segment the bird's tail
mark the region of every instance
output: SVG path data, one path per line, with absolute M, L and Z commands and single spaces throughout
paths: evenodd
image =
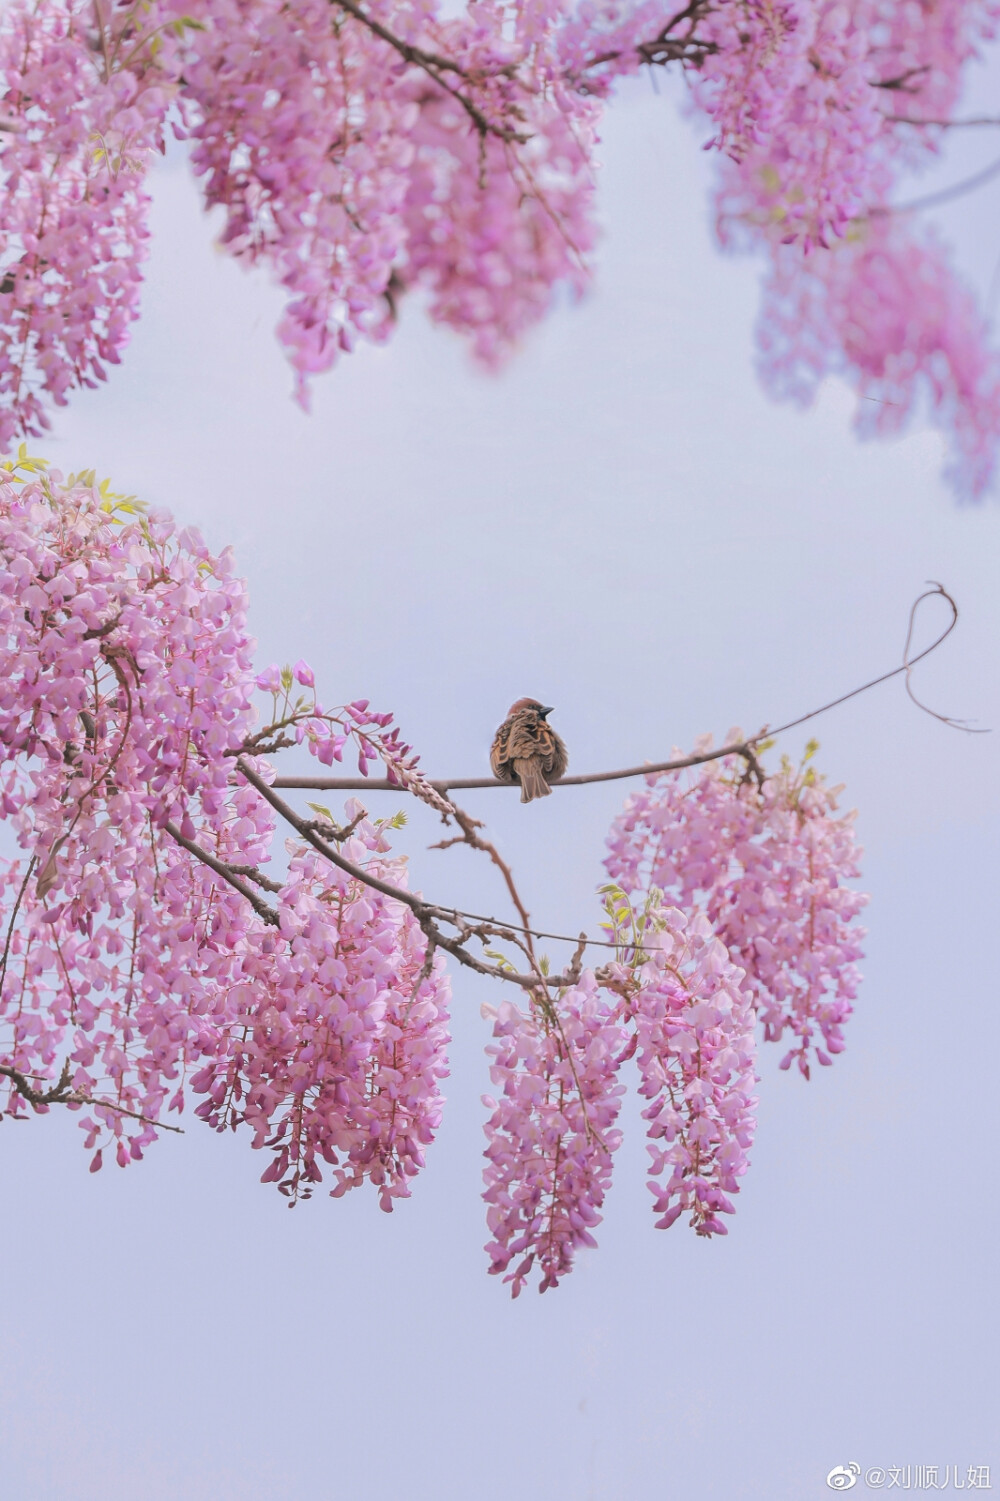
M 513 768 L 521 784 L 521 802 L 526 803 L 536 798 L 550 795 L 551 790 L 542 773 L 536 759 L 532 758 L 518 758 L 513 761 Z

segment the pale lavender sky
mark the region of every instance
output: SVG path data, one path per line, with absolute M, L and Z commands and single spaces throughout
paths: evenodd
M 859 445 L 849 431 L 850 394 L 831 382 L 809 415 L 768 403 L 752 376 L 757 267 L 713 250 L 705 201 L 711 166 L 670 98 L 638 87 L 609 115 L 603 152 L 603 245 L 593 294 L 555 314 L 499 379 L 485 377 L 412 306 L 387 350 L 363 350 L 317 384 L 310 418 L 289 402 L 290 376 L 272 336 L 278 296 L 218 254 L 181 160 L 159 169 L 146 311 L 124 365 L 107 388 L 75 402 L 40 449 L 66 470 L 90 465 L 236 550 L 250 582 L 261 663 L 307 657 L 328 701 L 363 695 L 394 711 L 432 773 L 475 774 L 507 703 L 524 692 L 545 696 L 578 771 L 658 758 L 702 732 L 786 720 L 896 664 L 911 600 L 929 577 L 947 583 L 963 607 L 959 631 L 921 673 L 921 692 L 936 706 L 998 728 L 994 736 L 964 737 L 914 710 L 896 682 L 819 721 L 820 765 L 859 808 L 869 905 L 866 977 L 844 1055 L 809 1084 L 777 1071 L 777 1049 L 763 1050 L 759 1137 L 728 1239 L 710 1244 L 652 1227 L 641 1126 L 633 1099 L 599 1244 L 555 1293 L 511 1300 L 486 1268 L 480 1188 L 487 984 L 455 976 L 453 1068 L 445 1123 L 412 1199 L 387 1218 L 365 1194 L 286 1210 L 243 1138 L 217 1138 L 192 1119 L 133 1169 L 90 1177 L 75 1122 L 60 1114 L 0 1131 L 6 1209 L 0 1335 L 0 1496 L 27 1501 L 546 1501 L 810 1501 L 834 1465 L 990 1464 L 1000 1490 L 996 1342 L 997 983 L 1000 509 L 957 507 L 940 480 L 941 441 L 923 429 L 892 445 Z M 528 809 L 496 792 L 467 798 L 511 857 L 542 926 L 593 926 L 604 834 L 624 786 L 566 791 Z M 403 837 L 416 887 L 486 910 L 503 896 L 467 853 L 427 852 L 435 825 L 418 815 Z M 1000 253 L 998 184 L 947 220 L 981 289 Z M 990 146 L 963 141 L 933 181 L 947 181 Z

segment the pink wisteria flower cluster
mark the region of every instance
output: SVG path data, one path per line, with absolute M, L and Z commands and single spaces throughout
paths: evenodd
M 849 884 L 860 873 L 853 814 L 838 815 L 837 794 L 810 765 L 818 746 L 810 741 L 800 767 L 783 758 L 778 772 L 756 782 L 739 756 L 726 756 L 694 771 L 649 780 L 649 786 L 630 797 L 611 830 L 606 868 L 627 893 L 660 891 L 687 910 L 702 913 L 735 964 L 744 971 L 744 987 L 762 1021 L 766 1041 L 791 1041 L 780 1065 L 787 1069 L 793 1061 L 808 1079 L 811 1057 L 826 1067 L 843 1047 L 843 1024 L 850 1015 L 859 980 L 857 967 L 864 931 L 854 923 L 867 899 Z M 725 743 L 738 743 L 742 734 L 734 729 Z M 706 736 L 697 749 L 706 751 L 712 742 Z
M 719 1215 L 735 1212 L 731 1198 L 748 1166 L 755 1125 L 755 1071 L 754 1012 L 744 973 L 733 961 L 702 911 L 689 917 L 675 908 L 658 908 L 647 923 L 644 951 L 650 952 L 628 1001 L 636 1024 L 641 1094 L 651 1102 L 642 1113 L 650 1125 L 651 1182 L 658 1228 L 669 1228 L 682 1213 L 690 1211 L 690 1223 L 701 1236 L 728 1232 Z
M 197 1112 L 217 1125 L 245 1125 L 276 1154 L 264 1176 L 295 1196 L 332 1171 L 336 1193 L 369 1179 L 386 1207 L 407 1188 L 436 1125 L 447 1035 L 448 982 L 409 910 L 295 845 L 280 880 L 264 870 L 275 854 L 274 811 L 234 769 L 239 750 L 254 747 L 256 681 L 245 623 L 246 595 L 228 553 L 213 558 L 198 535 L 85 483 L 33 477 L 31 460 L 0 472 L 0 797 L 19 852 L 2 863 L 4 949 L 0 966 L 0 1058 L 7 1112 L 16 1116 L 59 1100 L 79 1111 L 96 1171 L 110 1145 L 121 1165 L 140 1156 L 170 1112 L 183 1110 L 186 1090 L 207 1097 Z M 405 868 L 387 857 L 388 835 L 356 807 L 341 835 L 346 856 L 405 891 Z M 352 714 L 370 730 L 373 718 L 355 705 Z
M 721 242 L 762 252 L 771 263 L 760 328 L 763 371 L 771 390 L 803 399 L 828 371 L 842 373 L 858 387 L 863 427 L 885 432 L 925 408 L 953 440 L 952 474 L 958 487 L 978 495 L 991 480 L 1000 425 L 1000 366 L 983 318 L 940 245 L 892 203 L 900 175 L 932 157 L 957 105 L 964 69 L 995 31 L 999 0 L 852 0 L 694 0 L 685 8 L 660 0 L 473 0 L 462 13 L 426 0 L 10 0 L 0 24 L 0 443 L 45 426 L 47 404 L 106 377 L 137 313 L 146 234 L 147 167 L 170 133 L 185 138 L 207 203 L 223 211 L 222 246 L 245 263 L 266 264 L 287 294 L 278 332 L 305 401 L 310 380 L 361 339 L 387 338 L 406 290 L 423 289 L 432 317 L 468 336 L 478 357 L 493 364 L 551 307 L 560 287 L 584 288 L 595 248 L 594 177 L 601 112 L 616 83 L 646 67 L 676 67 L 689 77 L 691 103 L 720 159 L 718 219 Z
M 261 1181 L 274 1182 L 292 1201 L 309 1195 L 328 1164 L 335 1198 L 367 1180 L 377 1187 L 382 1208 L 391 1211 L 393 1198 L 407 1195 L 441 1118 L 440 1080 L 447 1074 L 447 987 L 440 960 L 425 974 L 426 943 L 406 907 L 353 881 L 309 850 L 295 854 L 280 894 L 280 931 L 260 930 L 241 960 L 239 977 L 230 994 L 233 1011 L 218 1051 L 192 1079 L 192 1090 L 208 1095 L 195 1113 L 220 1130 L 242 1122 L 254 1129 L 254 1147 L 268 1146 L 275 1154 Z M 404 862 L 379 858 L 389 848 L 384 833 L 364 817 L 341 848 L 347 858 L 365 862 L 369 873 L 405 887 Z M 354 820 L 363 809 L 347 807 Z
M 700 1236 L 728 1233 L 719 1215 L 735 1212 L 731 1197 L 748 1167 L 755 1122 L 755 1017 L 743 970 L 734 964 L 702 912 L 690 916 L 649 899 L 638 912 L 619 887 L 609 887 L 607 907 L 621 956 L 561 994 L 556 1005 L 537 1005 L 528 1014 L 508 1001 L 494 1011 L 491 1075 L 500 1097 L 483 1097 L 489 1110 L 486 1185 L 492 1273 L 504 1273 L 516 1297 L 537 1261 L 540 1292 L 557 1285 L 581 1246 L 591 1247 L 611 1180 L 612 1156 L 622 1140 L 616 1123 L 625 1089 L 624 1066 L 637 1059 L 639 1093 L 645 1097 L 656 1227 L 667 1229 L 687 1210 L 690 1224 Z
M 622 1137 L 615 1124 L 625 1089 L 616 1076 L 628 1040 L 616 996 L 601 993 L 592 972 L 586 972 L 577 986 L 562 993 L 555 1005 L 537 1004 L 527 1013 L 508 1000 L 495 1013 L 491 1076 L 500 1098 L 483 1097 L 491 1113 L 486 1128 L 488 1140 L 485 1198 L 488 1208 L 490 1272 L 503 1273 L 517 1297 L 537 1259 L 541 1275 L 539 1291 L 556 1286 L 560 1277 L 571 1269 L 575 1248 L 596 1245 L 593 1234 L 611 1177 L 611 1157 Z
M 837 795 L 809 765 L 817 747 L 811 742 L 799 767 L 784 759 L 771 777 L 734 754 L 687 772 L 650 775 L 646 788 L 630 797 L 610 833 L 605 907 L 617 957 L 562 993 L 556 1007 L 537 1003 L 528 1013 L 508 1002 L 495 1012 L 491 1075 L 500 1095 L 485 1097 L 489 1110 L 486 1184 L 492 1273 L 504 1273 L 516 1296 L 537 1261 L 543 1291 L 570 1269 L 576 1248 L 590 1245 L 610 1183 L 624 1066 L 635 1057 L 648 1133 L 656 1227 L 667 1229 L 684 1214 L 699 1236 L 722 1234 L 749 1160 L 755 1125 L 756 1029 L 766 1041 L 792 1040 L 779 1063 L 810 1077 L 810 1057 L 827 1066 L 844 1045 L 843 1029 L 856 995 L 862 931 L 854 921 L 867 899 L 850 884 L 860 873 L 851 815 L 837 815 Z M 743 740 L 735 729 L 726 744 Z
M 282 801 L 272 762 L 283 750 L 303 744 L 328 765 L 350 748 L 362 772 L 378 761 L 387 787 L 418 798 L 496 860 L 518 905 L 511 871 L 439 784 L 428 781 L 390 716 L 361 701 L 325 709 L 308 662 L 256 672 L 246 625 L 247 596 L 229 551 L 215 557 L 197 534 L 84 476 L 64 478 L 23 452 L 0 467 L 0 809 L 6 846 L 0 866 L 0 1120 L 64 1106 L 78 1115 L 95 1172 L 110 1151 L 124 1168 L 195 1102 L 194 1115 L 217 1130 L 243 1130 L 270 1157 L 262 1175 L 294 1204 L 325 1182 L 333 1198 L 368 1182 L 386 1211 L 409 1193 L 440 1123 L 449 1034 L 446 954 L 515 990 L 516 999 L 484 1008 L 492 1020 L 485 1179 L 490 1267 L 518 1293 L 536 1271 L 540 1290 L 555 1287 L 599 1226 L 621 1136 L 617 1117 L 633 1063 L 647 1125 L 656 1225 L 666 1229 L 683 1214 L 699 1236 L 723 1234 L 753 1143 L 757 1021 L 766 1040 L 792 1040 L 782 1064 L 830 1063 L 857 988 L 859 894 L 852 824 L 807 760 L 766 774 L 750 744 L 688 773 L 651 775 L 613 825 L 598 949 L 582 936 L 569 967 L 557 976 L 533 947 L 531 929 L 438 906 L 410 891 L 405 858 L 392 853 L 390 837 L 405 819 L 376 820 L 350 799 L 340 824 L 319 804 L 306 819 Z M 477 957 L 471 942 L 507 944 Z M 606 962 L 582 966 L 587 946 Z

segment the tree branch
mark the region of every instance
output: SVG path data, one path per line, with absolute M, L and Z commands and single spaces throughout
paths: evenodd
M 437 85 L 457 101 L 466 112 L 481 135 L 493 135 L 506 142 L 524 144 L 530 139 L 529 135 L 495 123 L 471 100 L 442 76 L 446 72 L 452 72 L 467 82 L 471 81 L 469 73 L 452 60 L 427 51 L 404 40 L 367 13 L 353 0 L 330 0 L 333 4 L 354 18 L 374 35 L 391 47 L 406 61 L 425 72 Z
M 536 937 L 574 943 L 570 936 L 533 929 L 509 867 L 494 846 L 477 832 L 481 825 L 448 800 L 444 818 L 456 820 L 462 834 L 438 847 L 463 842 L 488 854 L 503 875 L 508 892 L 520 918 L 520 924 L 503 924 L 495 919 L 427 902 L 422 897 L 382 879 L 344 856 L 330 844 L 325 825 L 316 819 L 304 819 L 280 796 L 277 787 L 314 786 L 401 791 L 398 781 L 368 779 L 284 778 L 269 785 L 241 754 L 236 760 L 236 769 L 292 829 L 324 858 L 354 880 L 408 906 L 431 945 L 451 954 L 459 963 L 483 975 L 513 983 L 550 1004 L 550 991 L 575 985 L 587 946 L 612 947 L 617 945 L 579 935 L 576 950 L 567 970 L 554 978 L 543 975 L 532 941 Z M 667 762 L 561 779 L 571 785 L 679 770 L 737 754 L 747 763 L 744 779 L 762 785 L 765 777 L 756 752 L 767 735 L 783 733 L 896 676 L 905 673 L 908 692 L 918 707 L 925 708 L 911 691 L 910 676 L 914 665 L 939 647 L 955 627 L 959 616 L 956 603 L 940 583 L 933 583 L 912 604 L 902 664 L 771 732 L 766 725 L 755 737 Z M 259 873 L 220 862 L 168 822 L 166 828 L 175 840 L 243 895 L 266 921 L 277 924 L 277 914 L 245 883 L 243 875 L 259 880 Z M 909 656 L 917 610 L 924 599 L 941 596 L 949 606 L 951 619 L 935 640 L 914 657 Z M 466 946 L 471 938 L 484 944 L 496 937 L 516 944 L 525 955 L 533 972 L 525 974 L 477 958 Z M 429 784 L 443 793 L 453 786 L 490 787 L 508 785 L 492 779 L 460 779 Z M 954 720 L 928 709 L 935 717 L 959 728 Z M 458 931 L 454 938 L 442 931 L 442 922 Z
M 36 1088 L 29 1082 L 29 1077 L 12 1065 L 0 1064 L 0 1075 L 9 1079 L 23 1098 L 36 1109 L 43 1108 L 48 1105 L 65 1101 L 69 1095 L 71 1068 L 69 1060 L 65 1060 L 59 1079 L 47 1090 L 43 1091 Z
M 30 859 L 16 899 L 14 903 L 7 931 L 3 954 L 0 960 L 0 996 L 2 996 L 2 988 L 17 916 L 22 901 L 28 884 L 35 868 L 37 861 L 37 856 L 33 855 Z
M 920 65 L 908 69 L 902 73 L 882 80 L 870 80 L 870 87 L 891 91 L 900 91 L 906 93 L 916 93 L 920 86 L 914 86 L 911 80 L 930 71 L 930 65 Z
M 942 585 L 936 582 L 915 600 L 911 608 L 909 629 L 903 662 L 893 669 L 799 717 L 774 729 L 766 726 L 754 736 L 713 750 L 661 762 L 650 762 L 626 768 L 563 777 L 551 783 L 552 787 L 569 787 L 681 770 L 734 755 L 742 756 L 756 776 L 755 748 L 767 737 L 784 733 L 901 674 L 906 674 L 908 688 L 913 667 L 939 647 L 955 628 L 959 614 L 956 602 Z M 943 598 L 950 607 L 951 619 L 944 631 L 925 649 L 912 658 L 907 656 L 916 612 L 922 601 L 935 595 Z M 276 777 L 272 787 L 286 789 L 402 791 L 400 784 L 383 779 L 303 777 Z M 458 789 L 512 788 L 520 784 L 500 782 L 493 778 L 455 778 L 430 781 L 430 785 L 442 792 Z M 930 710 L 926 711 L 959 728 L 966 727 Z M 926 707 L 914 698 L 920 708 Z
M 475 849 L 487 854 L 493 863 L 500 871 L 512 902 L 520 918 L 524 942 L 516 940 L 533 968 L 541 975 L 532 941 L 534 934 L 530 926 L 530 917 L 516 886 L 510 866 L 501 856 L 493 843 L 485 839 L 477 832 L 483 825 L 452 803 L 455 820 L 462 832 L 458 840 L 445 841 L 431 848 L 444 848 L 456 842 L 463 842 Z
M 710 751 L 658 763 L 648 763 L 628 768 L 562 777 L 550 783 L 552 788 L 574 786 L 684 769 L 735 754 L 746 756 L 751 744 L 764 737 L 767 732 L 763 731 L 751 742 L 739 742 Z M 276 777 L 273 786 L 284 789 L 349 790 L 407 790 L 396 783 L 381 779 L 298 777 Z M 494 778 L 456 778 L 443 780 L 430 780 L 430 785 L 443 793 L 457 789 L 506 788 L 519 790 L 519 782 L 499 782 Z
M 183 1129 L 131 1110 L 115 1102 L 92 1097 L 79 1090 L 70 1087 L 71 1064 L 68 1058 L 64 1063 L 58 1080 L 47 1090 L 36 1089 L 29 1081 L 29 1076 L 12 1065 L 0 1064 L 0 1076 L 6 1077 L 13 1083 L 18 1094 L 35 1109 L 43 1109 L 53 1104 L 64 1103 L 106 1109 L 123 1116 L 178 1134 L 184 1134 Z
M 894 114 L 883 116 L 889 123 L 903 123 L 917 127 L 933 127 L 945 129 L 1000 126 L 1000 117 L 973 117 L 966 119 L 953 120 L 929 118 L 920 118 Z
M 1000 158 L 981 171 L 946 188 L 900 204 L 876 205 L 867 211 L 869 217 L 882 217 L 912 212 L 942 204 L 975 190 L 995 178 L 1000 172 Z
M 608 62 L 617 61 L 625 51 L 634 51 L 647 66 L 664 66 L 676 61 L 690 64 L 696 68 L 700 67 L 707 57 L 719 51 L 716 42 L 699 40 L 694 34 L 694 27 L 710 8 L 703 0 L 692 0 L 689 4 L 673 16 L 653 39 L 626 49 L 611 49 L 595 56 L 583 64 L 579 72 L 583 74 Z M 670 35 L 683 21 L 691 22 L 686 35 L 678 37 Z
M 347 859 L 318 835 L 311 820 L 302 819 L 241 756 L 236 764 L 242 775 L 290 826 L 328 861 L 359 882 L 409 907 L 430 942 L 450 953 L 462 964 L 482 974 L 516 984 L 530 991 L 537 991 L 540 982 L 538 973 L 522 974 L 479 960 L 463 945 L 473 936 L 485 943 L 495 936 L 510 936 L 510 925 L 497 923 L 495 919 L 479 919 L 458 909 L 442 907 L 425 901 L 414 893 L 385 881 Z M 564 975 L 548 978 L 542 982 L 560 989 L 575 983 L 570 970 Z M 451 938 L 439 928 L 440 921 L 459 928 L 459 938 Z
M 950 594 L 940 583 L 929 581 L 932 585 L 914 601 L 910 611 L 907 637 L 902 662 L 898 667 L 871 680 L 851 691 L 794 720 L 767 732 L 773 735 L 778 735 L 798 726 L 901 674 L 906 674 L 907 684 L 913 667 L 940 647 L 957 625 L 959 614 L 957 604 Z M 943 598 L 950 608 L 951 618 L 947 626 L 931 644 L 913 658 L 907 657 L 917 610 L 923 600 L 936 596 Z
M 172 821 L 167 820 L 163 826 L 168 834 L 180 845 L 224 880 L 245 898 L 264 921 L 274 926 L 278 926 L 279 920 L 278 913 L 253 890 L 234 869 L 210 854 L 194 841 L 184 836 Z

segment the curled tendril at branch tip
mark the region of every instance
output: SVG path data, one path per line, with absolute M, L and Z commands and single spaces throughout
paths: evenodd
M 954 601 L 938 581 L 927 581 L 929 587 L 914 603 L 911 609 L 905 646 L 903 651 L 906 692 L 916 706 L 946 725 L 973 734 L 991 733 L 989 727 L 975 727 L 969 721 L 942 714 L 932 709 L 918 698 L 913 690 L 911 682 L 912 667 L 926 652 L 911 660 L 909 654 L 918 606 L 925 599 L 941 595 L 949 604 L 952 611 L 952 619 L 947 629 L 934 645 L 938 645 L 957 623 L 958 611 Z

